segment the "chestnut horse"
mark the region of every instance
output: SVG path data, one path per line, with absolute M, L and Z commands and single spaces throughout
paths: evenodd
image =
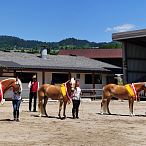
M 75 86 L 74 82 L 75 83 L 74 79 L 71 79 L 71 82 L 70 80 L 64 83 L 59 86 L 59 85 L 43 84 L 38 90 L 38 107 L 40 115 L 41 116 L 43 115 L 48 116 L 46 111 L 46 107 L 48 99 L 49 98 L 53 99 L 54 100 L 59 100 L 60 102 L 59 107 L 59 111 L 58 115 L 60 119 L 61 118 L 60 111 L 61 113 L 62 106 L 64 102 L 64 109 L 63 114 L 64 118 L 66 118 L 65 109 L 66 111 L 66 106 L 67 102 L 70 102 L 71 98 L 71 93 L 73 89 L 74 91 L 74 84 Z
M 107 112 L 109 114 L 111 114 L 109 108 L 109 104 L 112 97 L 113 97 L 121 99 L 128 99 L 129 101 L 129 113 L 130 115 L 134 115 L 133 110 L 133 108 L 134 100 L 139 97 L 137 97 L 138 92 L 143 91 L 141 90 L 146 90 L 146 82 L 138 82 L 140 83 L 135 83 L 124 85 L 126 86 L 122 85 L 110 84 L 104 86 L 103 88 L 103 92 L 101 106 L 101 114 L 103 114 Z
M 7 79 L 1 80 L 0 83 L 0 103 L 2 103 L 3 104 L 5 100 L 3 97 L 4 97 L 4 93 L 10 88 L 12 87 L 13 89 L 13 91 L 18 91 L 22 92 L 22 84 L 20 79 L 16 78 L 9 78 Z

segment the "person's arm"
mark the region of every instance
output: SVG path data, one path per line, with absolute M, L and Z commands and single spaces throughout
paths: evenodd
M 28 85 L 28 88 L 31 88 L 31 80 Z
M 38 90 L 39 88 L 39 81 L 38 83 Z

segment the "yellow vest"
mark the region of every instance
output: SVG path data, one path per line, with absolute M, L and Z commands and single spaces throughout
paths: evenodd
M 126 84 L 125 86 L 128 91 L 130 95 L 135 97 L 135 94 L 130 84 Z
M 64 84 L 61 84 L 61 89 L 63 97 L 64 96 L 66 96 L 66 88 Z

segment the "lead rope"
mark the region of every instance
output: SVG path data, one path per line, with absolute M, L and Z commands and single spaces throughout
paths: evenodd
M 72 99 L 71 98 L 68 93 L 67 87 L 65 82 L 64 86 L 65 84 L 66 95 L 69 100 L 68 103 L 70 104 Z
M 137 93 L 135 88 L 134 83 L 130 84 L 132 85 L 132 88 L 134 92 L 136 98 L 136 102 L 138 98 Z

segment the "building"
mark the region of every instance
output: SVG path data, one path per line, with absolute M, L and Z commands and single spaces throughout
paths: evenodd
M 122 67 L 122 50 L 121 48 L 119 49 L 81 49 L 65 50 L 61 50 L 59 51 L 59 55 L 69 55 L 84 56 L 88 58 L 94 59 L 97 60 L 108 63 L 118 66 Z
M 117 33 L 112 34 L 112 37 L 113 41 L 118 41 L 122 42 L 123 46 L 122 50 L 123 54 L 123 68 L 124 82 L 127 83 L 143 81 L 146 81 L 146 45 L 146 29 L 142 29 L 142 30 L 129 31 L 125 32 Z
M 103 85 L 107 83 L 107 82 L 111 82 L 111 78 L 113 77 L 113 70 L 118 69 L 122 69 L 114 65 L 91 59 L 81 56 L 58 55 L 46 55 L 45 58 L 43 53 L 43 55 L 37 54 L 20 53 L 16 52 L 0 52 L 0 78 L 1 80 L 10 77 L 14 77 L 18 76 L 22 81 L 23 85 L 23 95 L 21 96 L 28 96 L 29 91 L 28 86 L 29 81 L 31 80 L 33 75 L 36 74 L 37 78 L 40 83 L 40 84 L 55 82 L 55 84 L 60 84 L 64 82 L 65 82 L 72 77 L 74 77 L 80 79 L 81 87 L 81 88 L 88 89 L 92 89 L 94 88 L 101 89 Z

